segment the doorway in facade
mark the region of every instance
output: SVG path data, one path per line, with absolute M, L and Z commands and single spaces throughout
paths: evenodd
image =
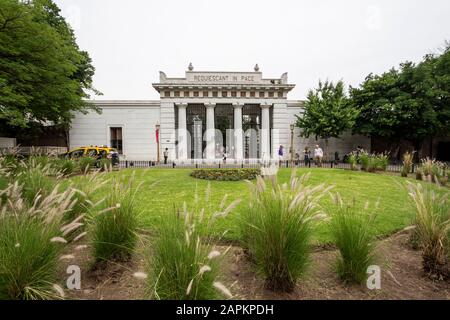
M 202 104 L 189 104 L 186 111 L 186 115 L 187 129 L 190 135 L 190 141 L 188 141 L 188 156 L 192 159 L 201 159 L 205 158 L 204 151 L 206 147 L 206 142 L 203 138 L 206 130 L 206 107 Z
M 244 135 L 244 144 L 243 142 L 244 150 L 244 159 L 256 159 L 260 158 L 261 150 L 260 144 L 261 116 L 261 107 L 257 104 L 247 104 L 243 106 L 242 115 L 242 123 Z
M 216 127 L 215 142 L 216 146 L 215 149 L 216 158 L 220 158 L 224 159 L 228 158 L 232 155 L 234 155 L 234 137 L 233 133 L 234 123 L 234 110 L 232 104 L 217 104 L 215 108 L 215 129 Z

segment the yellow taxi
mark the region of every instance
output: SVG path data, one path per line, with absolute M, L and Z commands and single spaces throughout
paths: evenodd
M 85 156 L 91 157 L 95 158 L 99 160 L 105 158 L 111 159 L 113 165 L 119 164 L 119 155 L 116 149 L 105 146 L 88 146 L 84 147 L 80 147 L 70 151 L 62 155 L 62 156 L 70 158 L 77 158 Z

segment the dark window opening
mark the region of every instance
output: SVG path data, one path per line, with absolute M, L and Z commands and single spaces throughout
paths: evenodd
M 122 128 L 120 127 L 111 127 L 110 130 L 110 147 L 113 148 L 117 149 L 117 150 L 119 154 L 123 154 L 123 145 L 122 132 Z

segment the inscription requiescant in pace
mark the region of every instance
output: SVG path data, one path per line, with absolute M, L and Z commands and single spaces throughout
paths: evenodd
M 194 75 L 193 77 L 194 81 L 199 82 L 254 82 L 256 78 L 252 75 Z

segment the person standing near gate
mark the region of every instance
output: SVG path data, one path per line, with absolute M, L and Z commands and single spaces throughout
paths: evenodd
M 311 158 L 311 151 L 310 151 L 308 146 L 306 146 L 303 152 L 304 154 L 304 159 L 305 167 L 310 166 Z
M 168 153 L 168 148 L 165 148 L 164 153 L 163 151 L 164 160 L 164 164 L 167 164 L 169 152 Z
M 316 145 L 314 151 L 314 158 L 316 165 L 316 166 L 321 167 L 322 165 L 323 154 L 323 150 L 321 149 L 319 145 Z
M 281 168 L 282 164 L 284 152 L 284 148 L 283 145 L 280 145 L 279 149 L 278 149 L 279 165 Z

